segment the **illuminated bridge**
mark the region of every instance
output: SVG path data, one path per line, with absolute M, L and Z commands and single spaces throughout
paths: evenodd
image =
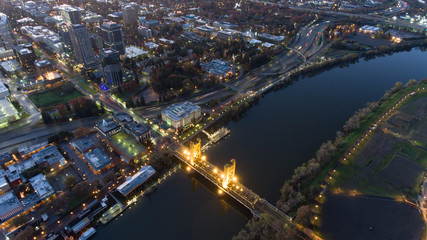
M 208 180 L 218 187 L 218 194 L 227 194 L 251 211 L 253 215 L 259 217 L 263 214 L 270 216 L 273 220 L 277 220 L 286 225 L 288 224 L 293 225 L 290 217 L 285 214 L 254 192 L 238 182 L 238 180 L 235 176 L 235 170 L 236 162 L 233 158 L 229 163 L 224 166 L 224 170 L 221 170 L 212 164 L 206 161 L 206 157 L 201 155 L 201 143 L 199 139 L 197 143 L 190 142 L 190 148 L 187 148 L 181 144 L 177 143 L 172 144 L 170 147 L 174 152 L 176 157 L 186 164 L 188 165 L 187 170 L 194 170 Z

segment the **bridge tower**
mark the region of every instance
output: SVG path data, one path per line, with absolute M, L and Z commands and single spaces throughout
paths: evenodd
M 231 159 L 229 163 L 224 166 L 224 176 L 222 184 L 223 188 L 227 188 L 228 184 L 233 180 L 234 180 L 235 171 L 236 161 L 235 159 Z
M 201 150 L 201 140 L 199 139 L 198 138 L 196 143 L 190 142 L 190 150 L 189 148 L 190 156 L 190 162 L 193 166 L 194 164 L 194 163 L 202 159 Z

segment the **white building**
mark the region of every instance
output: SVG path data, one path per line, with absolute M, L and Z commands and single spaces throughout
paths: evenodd
M 190 102 L 182 102 L 184 103 L 179 103 L 171 105 L 166 108 L 162 110 L 162 120 L 172 127 L 176 129 L 180 129 L 187 126 L 193 122 L 193 121 L 198 119 L 201 115 L 201 107 Z
M 45 199 L 54 194 L 55 192 L 51 185 L 50 185 L 45 177 L 42 173 L 39 174 L 33 177 L 29 180 L 32 186 L 41 200 Z

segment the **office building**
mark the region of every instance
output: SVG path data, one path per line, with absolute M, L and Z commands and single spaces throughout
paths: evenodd
M 37 57 L 31 44 L 19 44 L 21 45 L 14 46 L 14 51 L 20 63 L 26 70 L 30 70 L 34 68 L 34 63 L 37 58 Z
M 122 7 L 122 11 L 123 19 L 124 23 L 128 25 L 137 24 L 138 18 L 138 10 L 136 6 L 132 5 L 126 5 Z
M 75 24 L 81 24 L 81 20 L 80 9 L 67 5 L 61 5 L 59 8 L 64 20 L 70 25 Z
M 12 49 L 15 44 L 16 46 L 16 40 L 14 36 L 10 25 L 9 20 L 6 14 L 0 12 L 0 47 L 7 49 Z
M 199 119 L 201 115 L 201 107 L 190 102 L 182 102 L 184 103 L 179 103 L 171 105 L 168 107 L 162 110 L 162 120 L 174 128 L 178 130 L 183 128 L 191 124 L 195 120 Z
M 104 41 L 105 44 L 105 48 L 111 48 L 117 51 L 122 55 L 125 54 L 125 48 L 123 32 L 121 27 L 119 24 L 112 22 L 108 22 L 101 25 L 101 29 L 102 37 Z
M 89 34 L 85 26 L 81 24 L 73 24 L 69 29 L 71 41 L 75 56 L 77 62 L 83 64 L 85 68 L 89 69 L 90 68 L 97 68 L 98 64 L 97 60 L 93 51 Z
M 101 51 L 100 50 L 99 56 L 101 60 L 101 64 L 103 69 L 104 75 L 104 80 L 107 85 L 112 86 L 118 86 L 122 83 L 123 77 L 123 73 L 122 68 L 119 57 L 120 56 L 119 52 L 113 49 L 105 49 Z

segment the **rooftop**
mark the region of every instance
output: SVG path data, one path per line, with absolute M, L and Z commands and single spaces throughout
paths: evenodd
M 57 146 L 51 145 L 47 147 L 36 153 L 32 155 L 32 159 L 38 164 L 42 162 L 43 162 L 47 161 L 49 165 L 50 165 L 54 164 L 58 162 L 62 165 L 65 165 L 65 159 L 63 156 L 56 147 Z
M 224 75 L 233 70 L 232 65 L 227 62 L 217 59 L 215 59 L 210 62 L 206 63 L 202 63 L 200 64 L 203 69 L 208 72 L 217 75 Z
M 6 72 L 11 72 L 18 71 L 22 69 L 22 66 L 14 59 L 10 60 L 9 60 L 1 62 L 0 65 Z
M 115 129 L 121 127 L 111 118 L 109 119 L 105 119 L 97 123 L 96 125 L 98 128 L 100 130 L 105 133 L 109 132 Z
M 7 20 L 8 18 L 6 14 L 0 12 L 0 24 L 8 23 L 7 22 Z
M 54 190 L 45 177 L 42 173 L 39 174 L 33 177 L 29 180 L 30 182 L 40 199 L 44 199 L 54 194 Z
M 1 220 L 6 219 L 11 217 L 18 213 L 21 209 L 22 211 L 22 206 L 20 202 L 13 192 L 14 191 L 10 191 L 0 196 L 0 217 L 3 219 Z
M 136 122 L 132 122 L 128 124 L 127 123 L 126 128 L 127 128 L 131 131 L 137 135 L 141 135 L 149 131 L 150 130 L 148 126 L 144 124 L 141 124 Z
M 116 120 L 122 123 L 127 122 L 127 123 L 131 123 L 133 120 L 133 119 L 129 114 L 121 112 L 117 113 L 114 113 L 114 118 L 115 116 Z
M 34 62 L 35 66 L 40 68 L 41 67 L 50 66 L 53 64 L 48 60 L 37 60 Z
M 95 145 L 94 141 L 88 136 L 86 135 L 84 136 L 83 136 L 74 140 L 71 144 L 74 148 L 79 149 L 77 150 L 81 152 L 80 153 L 86 152 L 86 151 L 95 146 Z
M 168 115 L 171 118 L 176 121 L 178 121 L 183 118 L 185 118 L 185 117 L 193 112 L 201 110 L 200 106 L 194 104 L 190 102 L 186 101 L 187 102 L 178 103 L 171 105 L 166 108 L 162 110 L 162 114 Z
M 145 50 L 132 46 L 128 46 L 130 47 L 126 47 L 125 52 L 126 56 L 130 58 L 132 58 L 147 54 L 147 51 L 143 51 Z
M 109 156 L 100 149 L 99 148 L 95 148 L 94 150 L 88 152 L 83 155 L 85 160 L 86 160 L 95 171 L 98 171 L 111 164 L 111 160 Z
M 127 179 L 127 181 L 120 185 L 117 189 L 122 195 L 126 196 L 136 188 L 141 185 L 150 178 L 156 173 L 155 169 L 149 165 L 141 167 L 141 168 L 136 174 L 131 177 Z

